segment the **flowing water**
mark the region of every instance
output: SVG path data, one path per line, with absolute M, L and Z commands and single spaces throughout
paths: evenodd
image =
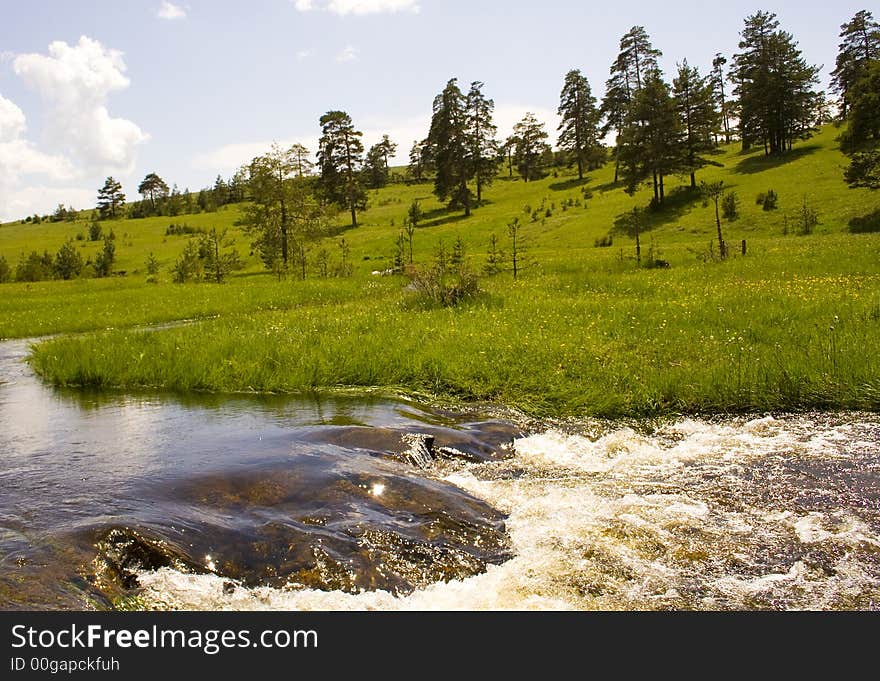
M 194 398 L 52 390 L 40 383 L 25 364 L 26 342 L 0 342 L 0 609 L 33 609 L 130 607 L 186 609 L 702 609 L 880 609 L 880 416 L 867 414 L 820 414 L 630 422 L 591 421 L 552 426 L 472 413 L 455 414 L 389 399 Z

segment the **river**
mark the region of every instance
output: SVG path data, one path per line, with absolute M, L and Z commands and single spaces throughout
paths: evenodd
M 860 413 L 664 419 L 659 421 L 535 423 L 495 413 L 457 413 L 387 398 L 217 397 L 57 390 L 43 385 L 26 365 L 27 341 L 0 342 L 0 608 L 29 610 L 131 608 L 182 609 L 454 610 L 505 609 L 880 610 L 880 416 Z

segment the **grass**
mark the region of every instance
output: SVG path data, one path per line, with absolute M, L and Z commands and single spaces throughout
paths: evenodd
M 51 339 L 34 347 L 31 363 L 52 384 L 190 391 L 317 392 L 346 388 L 375 388 L 438 399 L 499 402 L 535 415 L 649 415 L 671 412 L 720 412 L 836 408 L 880 409 L 880 366 L 865 349 L 880 346 L 880 234 L 850 232 L 850 223 L 877 211 L 877 196 L 866 190 L 848 190 L 842 180 L 834 129 L 829 127 L 784 163 L 729 148 L 717 158 L 724 166 L 700 172 L 700 179 L 721 179 L 741 196 L 741 218 L 724 226 L 727 243 L 748 242 L 748 254 L 722 262 L 700 260 L 715 233 L 713 210 L 683 192 L 666 211 L 652 214 L 642 248 L 671 263 L 671 269 L 649 270 L 635 266 L 633 240 L 616 232 L 612 248 L 594 248 L 595 240 L 613 231 L 616 217 L 649 199 L 646 191 L 632 198 L 612 186 L 613 167 L 597 170 L 583 186 L 566 173 L 533 183 L 499 180 L 485 193 L 488 200 L 469 220 L 458 220 L 431 197 L 429 185 L 393 186 L 371 194 L 371 206 L 358 229 L 345 231 L 355 269 L 353 278 L 276 282 L 247 252 L 247 238 L 237 240 L 249 267 L 224 285 L 149 285 L 137 270 L 151 250 L 167 263 L 182 249 L 185 238 L 163 236 L 170 220 L 201 226 L 231 226 L 238 214 L 235 206 L 216 214 L 117 222 L 112 228 L 132 245 L 118 248 L 125 278 L 5 285 L 0 289 L 0 337 L 117 328 L 113 330 Z M 386 268 L 404 215 L 414 197 L 430 215 L 414 236 L 415 261 L 427 263 L 438 241 L 464 240 L 474 268 L 481 265 L 491 232 L 506 246 L 506 223 L 516 216 L 522 221 L 529 262 L 519 282 L 505 272 L 482 280 L 483 295 L 453 310 L 415 306 L 400 277 L 372 277 L 371 270 Z M 63 225 L 36 225 L 26 234 L 17 226 L 0 227 L 0 253 L 9 252 L 5 244 L 63 241 L 54 230 L 72 229 Z M 804 201 L 804 189 L 821 222 L 809 237 L 782 233 Z M 195 317 L 215 317 L 199 324 L 144 333 L 124 327 Z M 765 213 L 753 198 L 772 188 L 780 195 L 779 210 Z M 585 206 L 561 208 L 568 200 L 583 199 L 583 187 L 594 193 Z M 544 204 L 536 223 L 524 211 Z M 335 240 L 325 245 L 335 259 Z

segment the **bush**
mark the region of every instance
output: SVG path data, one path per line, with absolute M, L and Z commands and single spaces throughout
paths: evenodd
M 4 256 L 0 255 L 0 284 L 9 282 L 11 279 L 11 269 L 7 261 Z
M 476 274 L 465 268 L 454 275 L 443 274 L 438 267 L 434 266 L 425 269 L 413 268 L 410 287 L 415 293 L 420 302 L 432 306 L 453 307 L 465 300 L 476 296 L 479 292 L 478 278 Z
M 165 235 L 170 236 L 175 235 L 180 236 L 184 236 L 198 234 L 205 234 L 207 233 L 205 229 L 200 227 L 192 227 L 186 224 L 181 225 L 171 224 L 166 229 Z
M 101 224 L 96 221 L 94 221 L 90 224 L 88 232 L 90 241 L 95 242 L 99 241 L 102 237 L 102 232 L 103 232 Z
M 104 239 L 104 245 L 101 253 L 98 255 L 94 264 L 95 275 L 100 278 L 109 276 L 111 274 L 113 265 L 115 262 L 115 239 L 108 237 Z
M 777 209 L 778 205 L 778 196 L 775 191 L 771 189 L 763 196 L 762 206 L 764 211 L 769 211 Z
M 597 248 L 602 248 L 611 247 L 613 244 L 613 238 L 611 234 L 609 234 L 597 239 L 594 242 L 594 246 Z
M 145 267 L 147 274 L 147 283 L 158 283 L 158 276 L 160 269 L 160 264 L 152 252 L 151 252 L 145 263 Z
M 215 228 L 209 233 L 205 233 L 198 241 L 192 240 L 188 241 L 180 257 L 172 268 L 174 283 L 184 283 L 192 281 L 210 281 L 218 283 L 222 283 L 229 272 L 243 268 L 243 264 L 236 250 L 226 251 L 231 248 L 234 242 L 226 238 L 226 229 L 218 233 Z
M 797 215 L 798 228 L 801 235 L 807 235 L 812 233 L 819 222 L 817 211 L 807 204 L 806 196 L 804 198 L 802 206 Z
M 204 275 L 204 267 L 200 257 L 198 245 L 193 241 L 188 241 L 181 255 L 172 267 L 172 278 L 175 283 L 185 283 L 202 279 Z
M 739 197 L 734 191 L 729 191 L 723 197 L 721 203 L 723 217 L 728 221 L 735 221 L 739 216 Z
M 53 259 L 50 253 L 46 250 L 41 256 L 37 251 L 33 251 L 27 256 L 21 258 L 17 266 L 15 276 L 16 281 L 23 282 L 35 282 L 48 280 L 53 277 Z
M 451 264 L 441 241 L 435 253 L 435 261 L 429 268 L 409 268 L 410 283 L 409 288 L 414 292 L 416 300 L 424 306 L 454 307 L 466 299 L 472 298 L 479 293 L 478 276 L 471 271 L 462 257 L 455 265 Z
M 53 266 L 55 275 L 64 280 L 69 280 L 77 277 L 81 274 L 84 264 L 82 257 L 74 244 L 73 239 L 70 239 L 60 248 L 55 257 Z

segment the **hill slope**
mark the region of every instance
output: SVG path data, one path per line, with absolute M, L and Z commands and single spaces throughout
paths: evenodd
M 332 261 L 338 261 L 338 239 L 346 238 L 355 272 L 351 278 L 320 279 L 312 268 L 308 281 L 275 281 L 248 252 L 248 239 L 239 233 L 237 244 L 248 266 L 224 285 L 146 285 L 142 264 L 152 250 L 167 267 L 182 249 L 186 237 L 165 237 L 168 222 L 234 228 L 237 206 L 213 214 L 104 223 L 119 237 L 119 268 L 127 271 L 126 278 L 4 285 L 0 337 L 96 329 L 219 314 L 219 319 L 149 334 L 121 331 L 56 339 L 36 347 L 33 364 L 48 380 L 63 384 L 227 391 L 306 391 L 377 386 L 411 394 L 501 402 L 537 414 L 607 415 L 826 407 L 880 408 L 880 369 L 863 350 L 880 343 L 880 234 L 849 234 L 850 220 L 872 215 L 879 201 L 875 193 L 847 189 L 840 174 L 843 162 L 830 127 L 780 160 L 727 147 L 697 179 L 721 180 L 740 196 L 740 218 L 723 226 L 729 244 L 747 241 L 747 254 L 720 263 L 708 257 L 715 234 L 714 211 L 692 193 L 671 191 L 667 208 L 649 215 L 642 253 L 669 262 L 669 269 L 646 269 L 635 265 L 633 239 L 615 230 L 615 219 L 650 199 L 646 190 L 631 198 L 613 184 L 613 166 L 593 172 L 583 186 L 567 174 L 531 183 L 500 178 L 486 193 L 487 202 L 469 220 L 438 205 L 427 185 L 396 185 L 373 193 L 359 229 L 344 229 L 311 252 L 326 248 Z M 482 295 L 453 309 L 431 307 L 406 292 L 403 277 L 375 277 L 370 272 L 387 268 L 402 221 L 411 200 L 419 199 L 428 217 L 414 235 L 414 261 L 427 264 L 441 239 L 448 248 L 460 237 L 473 269 L 481 269 L 491 233 L 508 249 L 507 223 L 518 217 L 528 261 L 517 283 L 508 271 L 481 279 Z M 81 223 L 0 227 L 0 255 L 32 248 L 56 248 Z M 797 235 L 798 214 L 805 202 L 820 218 L 811 235 Z M 772 189 L 779 195 L 779 209 L 767 212 L 755 203 L 756 194 Z M 595 241 L 611 234 L 614 247 L 596 248 Z

